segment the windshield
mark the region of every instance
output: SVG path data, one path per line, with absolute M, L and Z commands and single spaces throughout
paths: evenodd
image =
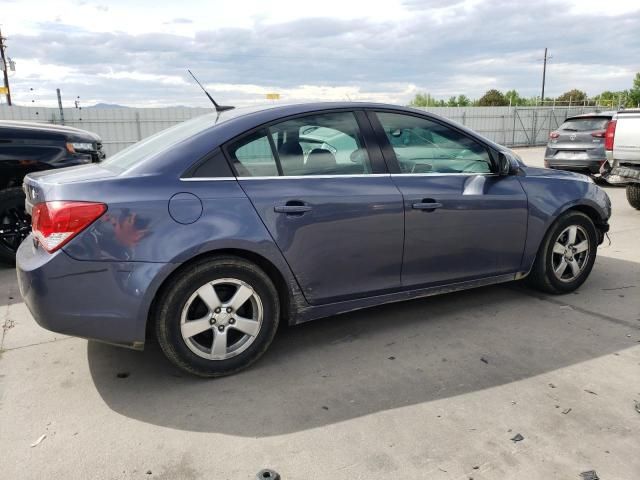
M 578 131 L 583 131 L 602 130 L 606 129 L 607 124 L 611 118 L 608 117 L 591 117 L 587 118 L 575 118 L 566 120 L 561 126 L 559 130 Z

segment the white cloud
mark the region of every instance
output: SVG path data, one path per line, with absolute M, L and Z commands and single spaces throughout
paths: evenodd
M 630 88 L 640 54 L 640 6 L 637 2 L 577 0 L 555 0 L 504 2 L 500 0 L 390 0 L 383 2 L 350 2 L 331 0 L 302 5 L 293 1 L 227 0 L 193 0 L 179 3 L 151 1 L 24 0 L 3 4 L 4 34 L 9 37 L 7 53 L 17 61 L 17 70 L 11 79 L 15 101 L 28 103 L 36 91 L 41 103 L 55 104 L 55 88 L 62 88 L 64 98 L 80 97 L 86 101 L 142 105 L 177 104 L 207 106 L 207 101 L 185 72 L 190 67 L 223 103 L 245 104 L 264 100 L 265 92 L 279 92 L 286 100 L 372 100 L 405 103 L 417 92 L 428 92 L 440 98 L 463 94 L 476 98 L 489 88 L 516 89 L 525 97 L 539 94 L 544 46 L 554 56 L 548 67 L 547 93 L 556 95 L 575 87 L 591 93 Z

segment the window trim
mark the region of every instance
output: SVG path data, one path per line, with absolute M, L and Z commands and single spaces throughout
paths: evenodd
M 201 179 L 222 179 L 226 180 L 235 179 L 234 171 L 231 169 L 225 156 L 220 147 L 217 147 L 203 156 L 197 161 L 183 172 L 180 177 L 180 180 L 193 181 L 198 181 Z M 219 156 L 221 157 L 220 161 L 225 161 L 229 170 L 228 175 L 213 177 L 197 177 L 195 174 L 199 168 L 209 161 L 214 161 Z
M 306 112 L 282 117 L 257 126 L 238 135 L 223 143 L 220 147 L 236 179 L 241 180 L 258 179 L 262 180 L 271 179 L 302 179 L 325 178 L 352 178 L 378 176 L 386 176 L 390 174 L 367 115 L 363 109 L 343 108 L 332 108 Z M 289 176 L 282 175 L 280 160 L 269 127 L 295 119 L 332 113 L 352 113 L 359 128 L 363 143 L 368 155 L 372 172 L 368 174 L 351 174 L 317 175 Z M 239 175 L 234 165 L 233 158 L 229 150 L 229 146 L 261 130 L 266 131 L 279 174 L 278 176 L 243 177 Z
M 470 135 L 467 131 L 461 129 L 456 126 L 437 117 L 432 116 L 427 113 L 423 114 L 417 112 L 402 110 L 398 110 L 387 108 L 370 108 L 364 109 L 374 131 L 388 169 L 392 176 L 437 176 L 460 175 L 497 175 L 497 156 L 494 148 L 481 139 L 474 135 Z M 401 171 L 398 159 L 393 148 L 386 135 L 383 127 L 377 114 L 378 112 L 409 116 L 433 122 L 455 131 L 466 137 L 471 139 L 486 149 L 491 163 L 491 172 L 483 172 L 479 173 L 471 172 L 454 172 L 450 173 L 440 172 L 426 173 L 428 172 L 414 173 L 406 173 Z

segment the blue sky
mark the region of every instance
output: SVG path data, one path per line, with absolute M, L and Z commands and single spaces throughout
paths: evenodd
M 189 79 L 185 68 L 191 68 L 220 102 L 239 105 L 264 101 L 265 92 L 278 92 L 287 100 L 375 100 L 406 104 L 417 92 L 429 92 L 438 98 L 461 94 L 476 98 L 489 88 L 516 89 L 526 96 L 539 95 L 544 46 L 549 47 L 552 57 L 548 69 L 547 95 L 557 95 L 571 88 L 580 88 L 594 95 L 605 89 L 628 89 L 636 71 L 640 71 L 640 2 L 576 0 L 566 1 L 393 0 L 360 2 L 335 0 L 305 2 L 256 0 L 159 2 L 155 1 L 3 0 L 2 33 L 9 38 L 7 54 L 16 61 L 17 71 L 11 77 L 14 101 L 21 104 L 54 105 L 56 87 L 61 88 L 66 106 L 79 96 L 83 105 L 101 102 L 138 106 L 186 105 L 207 106 L 206 100 Z

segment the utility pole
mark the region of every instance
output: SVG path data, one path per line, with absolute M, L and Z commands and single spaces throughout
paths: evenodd
M 64 113 L 62 105 L 61 93 L 59 88 L 56 89 L 57 95 L 58 105 L 59 109 L 60 117 L 61 124 L 64 125 Z
M 547 47 L 545 47 L 543 65 L 542 89 L 541 96 L 542 106 L 544 106 L 544 97 L 545 87 L 546 75 L 547 55 Z
M 5 38 L 2 36 L 1 29 L 0 32 L 0 56 L 2 64 L 3 75 L 4 79 L 4 86 L 6 89 L 6 96 L 8 105 L 11 106 L 12 104 L 10 92 L 8 76 L 7 65 L 5 57 L 5 49 L 6 47 L 4 43 Z

